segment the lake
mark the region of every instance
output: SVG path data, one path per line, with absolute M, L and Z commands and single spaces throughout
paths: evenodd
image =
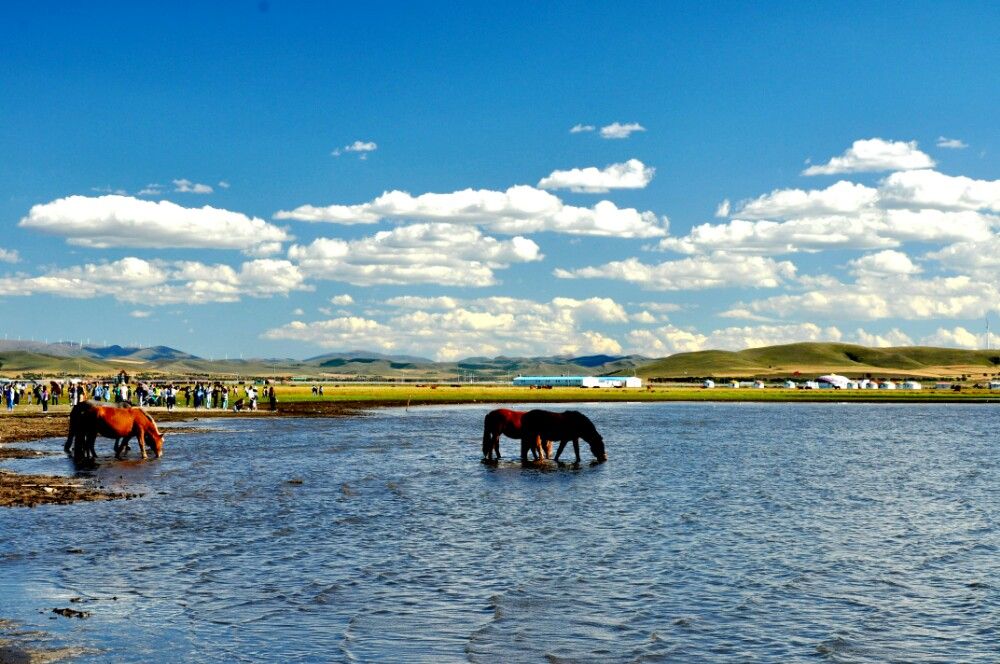
M 481 464 L 481 426 L 487 405 L 378 410 L 371 417 L 340 419 L 218 419 L 183 424 L 205 430 L 168 436 L 163 460 L 141 463 L 104 463 L 96 474 L 103 484 L 145 493 L 143 499 L 0 511 L 0 618 L 15 620 L 40 645 L 79 647 L 79 661 L 232 662 L 236 661 L 711 662 L 995 662 L 1000 652 L 1000 559 L 997 519 L 1000 514 L 996 407 L 979 405 L 665 403 L 557 405 L 587 412 L 606 439 L 610 460 L 593 466 L 588 446 L 581 442 L 582 465 L 521 468 L 518 442 L 503 438 L 500 466 Z M 6 462 L 5 467 L 25 472 L 72 472 L 64 457 Z M 52 616 L 55 606 L 91 611 L 88 620 Z M 61 449 L 61 439 L 32 444 L 39 449 Z M 97 451 L 108 458 L 112 441 L 102 440 Z

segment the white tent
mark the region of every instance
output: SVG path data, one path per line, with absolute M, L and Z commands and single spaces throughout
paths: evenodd
M 893 390 L 897 389 L 896 384 L 891 381 L 886 380 L 880 384 L 879 389 L 889 390 Z
M 919 390 L 923 388 L 920 382 L 913 380 L 907 380 L 900 385 L 900 389 L 909 390 Z
M 702 384 L 703 388 L 710 389 L 714 388 L 715 387 L 715 383 L 714 381 L 710 379 L 706 379 Z
M 847 377 L 835 374 L 829 374 L 818 377 L 817 381 L 821 387 L 840 389 L 847 389 L 850 381 Z
M 784 388 L 791 389 L 796 389 L 797 385 L 794 381 L 790 380 L 786 380 L 783 385 Z

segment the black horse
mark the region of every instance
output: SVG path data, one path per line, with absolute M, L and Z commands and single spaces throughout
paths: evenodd
M 579 411 L 567 411 L 560 413 L 542 410 L 531 410 L 523 415 L 521 421 L 521 461 L 527 461 L 528 451 L 534 449 L 537 453 L 537 459 L 542 457 L 541 440 L 561 441 L 555 456 L 557 463 L 568 441 L 573 441 L 576 462 L 580 462 L 579 439 L 584 439 L 589 445 L 591 450 L 598 462 L 606 462 L 607 456 L 603 438 L 589 419 Z

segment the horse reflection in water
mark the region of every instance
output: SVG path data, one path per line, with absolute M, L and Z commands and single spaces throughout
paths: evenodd
M 579 442 L 581 438 L 587 442 L 598 463 L 608 460 L 603 438 L 589 418 L 577 411 L 567 411 L 560 413 L 542 410 L 532 410 L 523 414 L 520 419 L 521 433 L 521 462 L 528 462 L 528 451 L 534 450 L 536 460 L 542 456 L 542 441 L 561 441 L 555 456 L 557 463 L 568 442 L 573 441 L 576 463 L 581 462 Z
M 95 440 L 99 436 L 115 439 L 115 455 L 119 460 L 129 448 L 127 443 L 131 437 L 137 438 L 142 459 L 147 458 L 146 449 L 147 443 L 151 446 L 157 458 L 162 455 L 163 437 L 155 422 L 143 409 L 124 404 L 110 406 L 91 401 L 86 401 L 74 406 L 70 414 L 69 423 L 69 432 L 64 448 L 67 454 L 71 453 L 75 461 L 82 462 L 96 460 Z

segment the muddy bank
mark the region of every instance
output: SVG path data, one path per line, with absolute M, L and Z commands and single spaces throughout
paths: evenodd
M 88 482 L 63 477 L 40 475 L 23 475 L 0 469 L 0 507 L 32 507 L 48 504 L 68 504 L 81 501 L 94 501 L 136 498 L 142 494 L 107 491 L 99 487 L 92 486 Z

